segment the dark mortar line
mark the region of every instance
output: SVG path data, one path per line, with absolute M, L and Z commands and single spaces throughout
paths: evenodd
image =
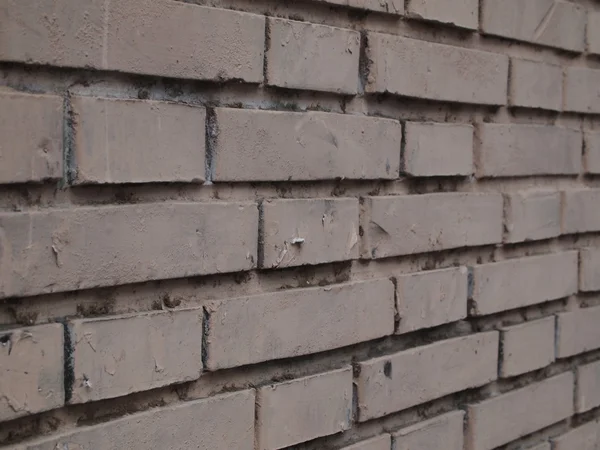
M 217 149 L 218 131 L 218 126 L 215 107 L 206 107 L 205 132 L 205 182 L 211 185 L 214 178 L 216 149 Z
M 72 398 L 73 390 L 75 381 L 74 362 L 74 345 L 70 328 L 68 322 L 66 321 L 61 322 L 63 327 L 63 337 L 64 365 L 63 384 L 65 399 L 65 403 L 69 403 Z
M 203 307 L 202 310 L 203 314 L 202 327 L 201 357 L 203 370 L 207 370 L 206 369 L 208 362 L 208 343 L 210 328 L 210 314 L 206 307 Z

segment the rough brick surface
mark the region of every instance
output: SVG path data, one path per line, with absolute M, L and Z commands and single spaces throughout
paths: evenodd
M 404 11 L 404 6 L 405 0 L 313 0 L 316 1 L 320 1 L 332 4 L 348 6 L 354 8 L 362 9 L 393 14 L 402 14 Z
M 600 320 L 600 306 L 580 309 L 575 311 L 557 314 L 557 335 L 556 354 L 557 358 L 562 358 L 596 349 L 600 347 L 600 328 L 598 324 Z
M 349 428 L 352 414 L 352 368 L 348 368 L 260 388 L 257 392 L 257 419 L 258 435 L 257 448 L 261 450 L 273 450 L 286 447 L 322 436 L 338 433 Z
M 599 406 L 600 406 L 600 362 L 595 362 L 590 364 L 579 366 L 576 372 L 576 383 L 575 406 L 576 412 L 580 413 L 588 411 Z
M 492 314 L 498 312 L 526 306 L 566 297 L 577 292 L 578 286 L 578 254 L 574 251 L 514 259 L 499 262 L 480 265 L 473 268 L 473 290 L 472 294 L 473 306 L 471 314 L 478 315 Z
M 384 435 L 373 438 L 358 443 L 344 448 L 341 450 L 390 450 L 391 446 L 391 439 L 390 435 Z
M 205 109 L 201 108 L 150 101 L 129 101 L 84 97 L 73 97 L 72 102 L 75 133 L 73 155 L 74 163 L 74 184 L 99 183 L 123 183 L 204 181 L 205 171 Z
M 561 196 L 559 192 L 543 190 L 542 191 L 532 190 L 505 195 L 505 242 L 511 243 L 552 238 L 561 235 Z
M 594 54 L 600 54 L 600 12 L 588 11 L 587 20 L 587 52 Z
M 269 19 L 268 23 L 270 43 L 266 56 L 267 63 L 266 80 L 268 84 L 285 88 L 336 92 L 346 94 L 356 94 L 358 90 L 358 75 L 360 44 L 360 33 L 353 31 L 333 27 L 280 19 Z
M 576 428 L 562 435 L 552 439 L 553 446 L 553 450 L 596 450 L 600 441 L 600 426 L 597 420 L 594 420 Z
M 262 252 L 260 267 L 270 268 L 285 267 L 357 259 L 359 248 L 358 242 L 359 238 L 358 222 L 359 218 L 359 205 L 357 199 L 329 199 L 266 200 L 261 204 L 262 222 L 261 246 Z
M 593 174 L 600 174 L 600 132 L 596 131 L 586 131 L 584 134 L 584 154 L 583 156 L 585 172 Z
M 518 375 L 545 367 L 553 362 L 555 358 L 555 317 L 551 316 L 546 318 L 518 325 L 502 328 L 501 332 L 500 377 L 510 377 Z
M 484 0 L 482 7 L 481 29 L 484 33 L 577 52 L 584 50 L 586 14 L 585 9 L 581 6 L 571 2 L 550 0 L 532 0 L 524 2 L 520 0 Z
M 400 430 L 392 435 L 395 450 L 432 449 L 463 450 L 463 428 L 464 412 L 460 411 L 455 411 L 414 425 Z
M 494 331 L 446 340 L 366 361 L 359 364 L 360 372 L 357 380 L 359 416 L 360 422 L 379 417 L 459 391 L 483 385 L 497 378 L 497 365 L 498 333 Z
M 0 22 L 8 25 L 0 31 L 0 59 L 21 62 L 76 67 L 87 67 L 133 73 L 182 78 L 219 80 L 236 79 L 257 83 L 262 82 L 265 20 L 264 16 L 212 8 L 172 1 L 130 0 L 123 2 L 103 2 L 95 0 L 54 0 L 45 4 L 42 9 L 34 0 L 10 0 L 0 13 Z M 51 16 L 52 26 L 45 25 Z
M 474 405 L 468 405 L 467 412 L 466 450 L 489 450 L 498 447 L 518 438 L 551 425 L 564 419 L 573 414 L 573 393 L 574 381 L 572 372 L 568 372 L 531 385 L 506 393 Z
M 254 203 L 177 203 L 148 204 L 33 211 L 25 213 L 0 213 L 0 243 L 8 250 L 0 255 L 0 298 L 54 292 L 151 280 L 249 269 L 255 266 L 257 241 L 258 211 Z M 233 225 L 236 233 L 228 232 Z
M 516 58 L 512 58 L 510 64 L 509 104 L 518 107 L 536 108 L 560 111 L 562 107 L 562 91 L 563 75 L 561 66 L 542 63 Z
M 104 450 L 149 448 L 160 449 L 185 450 L 191 448 L 202 450 L 228 450 L 232 449 L 247 450 L 254 450 L 254 390 L 247 390 L 184 403 L 168 407 L 155 409 L 131 415 L 112 421 L 88 427 L 82 427 L 55 437 L 48 438 L 26 446 L 26 450 L 85 449 Z
M 536 175 L 567 174 L 578 174 L 581 168 L 582 136 L 580 131 L 566 128 L 543 125 L 491 124 L 481 124 L 478 129 L 479 147 L 476 161 L 478 177 L 498 177 Z
M 171 384 L 194 380 L 199 378 L 202 367 L 202 309 L 198 310 L 119 316 L 107 318 L 75 320 L 69 325 L 73 350 L 72 357 L 74 370 L 73 393 L 72 403 L 85 402 L 118 396 Z
M 433 176 L 465 176 L 473 174 L 473 127 L 469 125 L 429 123 L 405 122 L 405 139 L 403 163 L 403 171 L 409 175 L 418 177 Z
M 59 407 L 64 403 L 63 379 L 64 375 L 63 340 L 63 327 L 59 324 L 48 324 L 39 326 L 0 331 L 0 422 L 31 414 Z
M 340 178 L 357 179 L 393 179 L 399 177 L 401 129 L 399 121 L 387 119 L 316 112 L 300 113 L 217 108 L 216 113 L 218 129 L 213 180 L 219 181 L 266 181 L 319 180 Z
M 392 334 L 394 330 L 394 289 L 391 281 L 384 279 L 374 281 L 358 282 L 335 286 L 299 289 L 216 302 L 207 306 L 207 367 L 212 370 L 254 363 L 267 360 L 296 356 L 333 349 Z
M 429 21 L 451 24 L 463 28 L 476 30 L 478 26 L 478 0 L 409 0 L 407 7 L 407 16 L 414 18 L 418 18 Z
M 502 241 L 502 196 L 497 194 L 455 193 L 441 193 L 420 195 L 400 196 L 366 197 L 363 202 L 362 226 L 363 232 L 361 255 L 365 258 L 377 258 L 426 252 L 461 247 L 483 245 L 496 243 Z
M 508 58 L 504 55 L 428 42 L 378 33 L 369 33 L 367 53 L 370 63 L 367 88 L 367 92 L 387 92 L 404 96 L 434 100 L 467 103 L 502 105 L 506 103 L 507 96 Z
M 564 93 L 564 110 L 585 113 L 600 113 L 600 70 L 596 70 L 580 67 L 570 67 L 565 70 Z
M 0 183 L 14 183 L 37 182 L 49 179 L 57 179 L 62 177 L 63 165 L 63 157 L 62 153 L 63 139 L 62 135 L 63 131 L 63 101 L 60 97 L 52 95 L 35 95 L 0 91 Z M 4 24 L 0 9 L 0 23 Z M 3 31 L 0 27 L 0 36 Z
M 397 293 L 397 310 L 400 317 L 400 321 L 397 332 L 404 333 L 424 328 L 428 328 L 463 319 L 467 314 L 467 267 L 461 267 L 423 272 L 403 275 L 396 277 Z
M 563 199 L 562 232 L 565 234 L 587 232 L 596 231 L 600 230 L 600 208 L 596 208 L 600 201 L 600 189 L 573 189 L 564 192 Z
M 600 249 L 589 247 L 591 248 L 584 248 L 580 250 L 579 291 L 600 291 Z

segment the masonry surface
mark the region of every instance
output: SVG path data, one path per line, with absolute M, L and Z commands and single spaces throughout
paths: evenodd
M 278 450 L 594 450 L 600 447 L 600 2 L 587 0 L 1 0 L 0 5 L 0 449 L 23 450 Z

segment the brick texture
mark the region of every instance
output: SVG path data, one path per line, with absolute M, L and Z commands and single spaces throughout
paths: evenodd
M 459 27 L 469 29 L 477 29 L 478 25 L 478 4 L 477 0 L 452 0 L 448 1 L 440 0 L 409 0 L 407 7 L 407 14 L 409 17 L 419 19 L 453 25 Z
M 58 179 L 62 177 L 63 167 L 62 147 L 63 143 L 63 101 L 60 97 L 52 95 L 37 95 L 6 92 L 0 91 L 0 138 L 1 142 L 0 151 L 0 183 L 22 183 Z M 0 10 L 0 22 L 4 23 L 1 19 L 3 14 Z
M 502 197 L 497 194 L 451 193 L 410 196 L 365 197 L 363 202 L 362 229 L 364 234 L 362 242 L 361 255 L 365 258 L 377 258 L 418 253 L 470 246 L 476 246 L 496 243 L 502 241 Z
M 600 406 L 600 362 L 595 362 L 593 363 L 579 366 L 576 372 L 576 383 L 575 406 L 576 412 L 580 413 L 588 411 L 599 406 Z
M 600 132 L 594 131 L 586 131 L 584 134 L 584 154 L 583 156 L 585 172 L 593 174 L 600 174 Z
M 395 14 L 402 14 L 404 11 L 404 6 L 405 0 L 312 0 L 326 3 L 338 5 L 348 6 L 352 8 L 364 9 L 365 10 Z
M 466 450 L 490 450 L 505 444 L 520 437 L 549 426 L 566 418 L 573 414 L 573 403 L 572 399 L 574 383 L 572 372 L 568 372 L 516 390 L 467 407 Z
M 467 314 L 467 267 L 437 270 L 403 275 L 396 277 L 397 293 L 397 309 L 400 319 L 397 333 L 404 333 L 436 326 L 463 319 Z
M 499 262 L 480 265 L 473 268 L 473 289 L 472 293 L 473 307 L 472 314 L 477 315 L 493 314 L 498 312 L 522 307 L 566 297 L 577 292 L 578 286 L 578 257 L 577 252 L 572 251 L 560 253 L 514 259 Z
M 554 450 L 568 450 L 572 449 L 585 450 L 593 450 L 597 449 L 600 438 L 600 425 L 596 419 L 553 439 L 552 440 Z
M 561 235 L 561 196 L 559 192 L 551 191 L 542 191 L 530 190 L 505 195 L 505 242 L 511 243 L 552 238 Z
M 479 149 L 477 157 L 477 176 L 482 177 L 499 177 L 537 175 L 568 174 L 578 174 L 581 168 L 582 136 L 580 131 L 564 128 L 544 125 L 482 124 L 479 128 Z
M 508 76 L 508 58 L 503 55 L 427 42 L 401 37 L 377 33 L 369 33 L 367 53 L 370 63 L 367 88 L 367 92 L 385 92 L 405 96 L 432 100 L 482 104 L 500 105 L 506 103 L 507 95 L 506 81 Z
M 357 199 L 331 199 L 283 200 L 264 201 L 261 206 L 262 233 L 260 237 L 261 241 L 261 267 L 270 268 L 285 267 L 357 259 L 359 250 L 358 233 L 359 205 Z
M 405 127 L 405 142 L 403 156 L 403 171 L 409 175 L 417 177 L 438 176 L 467 176 L 473 174 L 473 127 L 469 125 L 406 122 Z
M 262 450 L 277 449 L 313 439 L 318 437 L 337 433 L 349 429 L 352 411 L 352 371 L 350 367 L 332 372 L 312 376 L 261 388 L 257 392 L 258 448 Z
M 497 362 L 498 332 L 488 332 L 465 337 L 460 337 L 423 346 L 367 361 L 359 364 L 360 369 L 357 382 L 358 394 L 359 420 L 364 421 L 382 416 L 456 392 L 483 385 L 497 378 Z
M 587 20 L 587 52 L 594 54 L 600 54 L 600 12 L 588 11 Z
M 216 108 L 218 132 L 214 160 L 214 181 L 245 181 L 322 180 L 339 178 L 358 179 L 393 179 L 398 177 L 400 161 L 401 127 L 398 121 L 386 119 L 315 112 L 298 113 Z
M 501 329 L 500 377 L 511 377 L 542 368 L 551 364 L 555 358 L 555 345 L 554 341 L 555 331 L 555 317 L 551 316 L 546 318 Z
M 574 311 L 561 313 L 557 314 L 557 335 L 556 354 L 557 358 L 562 358 L 600 348 L 600 328 L 596 325 L 600 319 L 600 307 L 591 307 Z
M 561 111 L 563 101 L 562 92 L 563 74 L 560 66 L 536 62 L 522 59 L 512 58 L 510 62 L 510 74 L 509 103 L 513 106 L 531 108 L 537 108 L 557 111 Z
M 430 449 L 444 448 L 450 450 L 463 450 L 463 428 L 464 412 L 460 411 L 455 411 L 450 413 L 428 420 L 400 430 L 392 435 L 395 450 Z
M 216 302 L 207 306 L 207 367 L 212 370 L 313 353 L 346 346 L 392 334 L 394 330 L 394 295 L 392 282 L 388 280 L 365 281 L 329 287 L 319 287 L 293 290 Z
M 391 439 L 390 435 L 384 435 L 373 438 L 358 443 L 344 448 L 341 450 L 390 450 L 391 446 Z
M 151 389 L 170 384 L 194 380 L 199 378 L 202 367 L 202 310 L 196 310 L 94 319 L 75 320 L 69 326 L 73 348 L 72 353 L 74 379 L 72 387 L 73 397 L 71 402 L 85 402 L 124 395 L 138 391 Z
M 180 182 L 203 182 L 205 174 L 205 109 L 151 101 L 128 101 L 81 97 L 74 97 L 72 101 L 75 139 L 72 157 L 75 163 L 73 180 L 74 184 L 107 183 Z
M 0 332 L 0 421 L 5 421 L 30 414 L 37 413 L 59 407 L 63 404 L 65 399 L 63 387 L 64 368 L 63 345 L 63 327 L 59 324 L 48 324 L 33 327 L 12 329 Z
M 570 67 L 565 70 L 564 93 L 564 110 L 583 113 L 600 113 L 600 70 L 594 70 L 586 68 L 574 67 Z
M 356 94 L 358 90 L 358 74 L 360 43 L 360 34 L 354 31 L 302 22 L 279 19 L 270 19 L 268 23 L 269 31 L 270 45 L 266 55 L 267 61 L 266 79 L 268 84 L 285 88 L 336 92 L 346 94 Z
M 596 231 L 600 230 L 600 211 L 596 206 L 600 200 L 600 189 L 576 189 L 564 191 L 563 199 L 562 232 L 566 234 Z
M 580 253 L 579 291 L 600 291 L 600 250 L 596 248 L 582 248 Z

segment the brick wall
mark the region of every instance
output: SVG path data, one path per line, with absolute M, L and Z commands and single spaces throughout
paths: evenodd
M 593 0 L 112 0 L 1 0 L 0 11 L 0 448 L 16 450 L 236 449 L 357 450 L 592 450 L 600 446 L 600 3 Z

